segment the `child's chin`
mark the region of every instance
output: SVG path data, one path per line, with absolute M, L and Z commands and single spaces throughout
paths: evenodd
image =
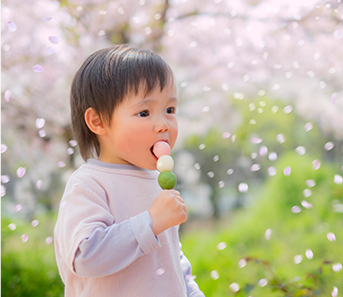
M 150 164 L 144 163 L 146 164 L 140 164 L 137 166 L 143 169 L 153 170 L 157 170 L 157 167 L 156 162 L 151 162 Z

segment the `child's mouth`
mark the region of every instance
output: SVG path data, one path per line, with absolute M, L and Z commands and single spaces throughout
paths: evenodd
M 158 160 L 157 156 L 155 155 L 153 149 L 154 151 L 154 147 L 153 145 L 150 149 L 151 152 L 155 159 Z

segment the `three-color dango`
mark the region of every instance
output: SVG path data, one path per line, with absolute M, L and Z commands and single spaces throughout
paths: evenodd
M 160 172 L 159 176 L 158 177 L 158 182 L 161 187 L 163 190 L 168 189 L 173 189 L 176 185 L 177 179 L 174 173 L 172 172 L 174 168 L 174 161 L 170 154 L 171 149 L 168 143 L 164 141 L 159 141 L 154 145 L 153 150 L 154 155 L 158 158 L 157 163 L 157 168 Z

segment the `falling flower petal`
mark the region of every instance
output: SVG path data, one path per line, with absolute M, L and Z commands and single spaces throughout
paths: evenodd
M 333 264 L 332 268 L 334 272 L 338 272 L 342 270 L 342 264 L 340 263 L 337 263 Z
M 12 231 L 16 230 L 16 225 L 14 223 L 10 223 L 8 226 L 8 228 Z
M 45 119 L 41 118 L 37 118 L 36 121 L 36 128 L 39 129 L 43 128 L 45 124 Z
M 338 95 L 335 91 L 331 96 L 331 100 L 333 104 L 335 104 L 337 99 Z M 333 74 L 335 72 L 335 68 L 332 68 L 330 69 Z
M 55 53 L 55 49 L 51 46 L 48 46 L 46 49 L 47 54 L 49 55 L 53 55 Z
M 319 169 L 321 165 L 320 161 L 316 159 L 316 160 L 313 161 L 312 164 L 314 170 L 318 170 Z
M 12 93 L 11 94 L 11 90 L 6 90 L 4 96 L 6 102 L 9 102 L 10 98 Z
M 28 241 L 28 237 L 27 234 L 23 234 L 21 237 L 23 243 L 27 242 Z
M 281 133 L 277 135 L 276 138 L 279 143 L 284 143 L 285 142 L 285 138 L 283 134 Z
M 284 113 L 288 114 L 288 113 L 292 112 L 293 109 L 292 106 L 288 105 L 289 106 L 284 107 L 283 111 L 284 109 Z
M 253 164 L 250 169 L 250 171 L 254 171 L 253 172 L 257 171 L 261 169 L 261 165 L 259 164 Z
M 1 185 L 1 197 L 4 197 L 6 194 L 6 187 L 3 185 Z
M 292 210 L 293 213 L 300 213 L 301 212 L 301 208 L 298 206 L 293 206 L 291 210 Z
M 158 276 L 163 275 L 165 273 L 165 269 L 164 268 L 161 268 L 157 269 L 157 270 L 155 274 Z
M 304 199 L 301 203 L 304 208 L 311 208 L 314 206 L 312 204 L 305 200 Z
M 68 148 L 67 151 L 69 155 L 73 155 L 75 151 L 73 148 Z
M 58 167 L 62 168 L 66 166 L 66 165 L 63 161 L 59 161 L 61 162 L 58 162 Z
M 215 176 L 214 172 L 210 171 L 207 173 L 207 175 L 209 178 L 213 178 Z
M 283 172 L 285 176 L 289 176 L 291 173 L 291 167 L 289 166 L 287 166 L 284 170 Z
M 36 188 L 39 189 L 40 189 L 42 184 L 42 180 L 38 180 L 36 183 Z
M 258 281 L 258 285 L 261 287 L 265 287 L 268 283 L 268 280 L 264 278 L 262 278 L 262 279 Z
M 343 182 L 343 177 L 340 175 L 336 174 L 334 177 L 334 182 L 337 184 L 342 184 Z
M 338 295 L 338 288 L 335 286 L 334 286 L 332 291 L 331 294 L 332 297 L 337 297 Z
M 251 143 L 256 144 L 258 144 L 262 142 L 262 139 L 260 138 L 255 137 L 251 139 Z
M 248 190 L 248 184 L 244 183 L 240 183 L 238 187 L 239 192 L 247 192 Z
M 231 134 L 229 132 L 225 132 L 222 134 L 222 138 L 225 139 L 229 138 Z
M 221 242 L 217 245 L 217 249 L 220 250 L 224 250 L 227 246 L 225 242 Z
M 336 39 L 341 39 L 343 35 L 341 31 L 337 29 L 338 30 L 335 30 L 333 34 Z
M 229 286 L 230 289 L 234 292 L 238 292 L 240 288 L 239 284 L 234 282 L 233 284 L 232 282 Z
M 268 151 L 268 148 L 266 146 L 262 146 L 259 151 L 260 156 L 263 156 L 267 155 Z
M 234 171 L 232 168 L 229 168 L 227 171 L 228 176 L 229 175 L 232 175 Z
M 246 262 L 245 258 L 242 258 L 238 263 L 239 268 L 242 268 L 246 266 L 247 264 L 247 260 Z
M 218 182 L 218 184 L 219 188 L 223 188 L 225 186 L 225 182 L 221 180 L 221 181 Z
M 199 163 L 195 163 L 194 166 L 194 167 L 196 170 L 200 170 L 201 168 L 201 167 Z
M 45 241 L 47 245 L 51 244 L 53 239 L 51 238 L 53 237 L 47 237 L 45 240 Z
M 327 151 L 328 151 L 332 150 L 334 147 L 334 143 L 332 142 L 328 142 L 324 145 L 324 149 Z
M 20 178 L 22 178 L 26 173 L 26 168 L 24 167 L 19 167 L 16 172 L 17 176 Z
M 7 151 L 7 146 L 5 144 L 1 144 L 1 153 L 3 153 Z
M 271 236 L 272 232 L 272 229 L 268 228 L 265 232 L 265 236 L 266 240 L 269 240 Z
M 334 233 L 330 232 L 329 231 L 326 235 L 328 239 L 328 240 L 332 242 L 332 241 L 336 241 L 336 238 Z
M 304 155 L 306 152 L 306 148 L 303 146 L 299 146 L 295 149 L 296 151 L 299 155 Z
M 44 70 L 42 66 L 37 64 L 37 66 L 36 64 L 33 68 L 34 72 L 43 72 L 43 70 Z
M 276 168 L 272 166 L 268 168 L 268 174 L 271 176 L 275 176 L 277 173 Z
M 10 181 L 10 177 L 7 175 L 1 175 L 1 183 L 5 184 L 9 182 Z
M 306 257 L 309 259 L 313 259 L 313 257 L 314 255 L 312 250 L 311 249 L 307 249 L 305 253 Z
M 314 187 L 316 184 L 314 180 L 310 179 L 311 180 L 306 180 L 306 182 L 305 182 L 308 187 Z
M 77 141 L 73 140 L 70 140 L 69 142 L 70 146 L 75 147 L 77 146 Z
M 308 198 L 309 197 L 313 194 L 312 193 L 310 189 L 305 189 L 303 192 L 304 197 Z
M 59 40 L 57 36 L 49 36 L 49 38 L 48 38 L 51 43 L 54 44 L 58 44 L 59 42 Z
M 33 220 L 31 223 L 32 226 L 34 227 L 38 226 L 39 222 L 38 220 Z
M 311 122 L 307 122 L 304 127 L 306 132 L 310 131 L 311 129 L 312 131 L 313 126 Z
M 21 204 L 17 204 L 15 207 L 15 211 L 18 212 L 22 210 L 22 208 Z
M 42 138 L 46 137 L 46 133 L 45 130 L 41 129 L 38 131 L 38 134 L 41 139 Z
M 219 274 L 217 270 L 213 270 L 213 272 L 212 270 L 210 274 L 212 279 L 217 280 L 219 278 Z
M 268 156 L 268 157 L 270 161 L 274 161 L 277 160 L 277 153 L 275 152 L 271 152 Z
M 293 261 L 294 259 L 294 263 L 296 264 L 300 264 L 301 263 L 303 258 L 302 255 L 295 255 Z
M 195 275 L 194 278 L 191 274 L 187 274 L 185 277 L 185 279 L 186 281 L 193 280 L 197 277 Z
M 17 29 L 17 27 L 15 23 L 11 21 L 7 23 L 8 27 L 8 28 L 10 32 L 15 32 Z

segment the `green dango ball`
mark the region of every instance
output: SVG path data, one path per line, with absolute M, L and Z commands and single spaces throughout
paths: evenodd
M 158 177 L 158 182 L 162 189 L 164 190 L 168 189 L 172 189 L 176 186 L 177 180 L 176 176 L 173 172 L 169 171 L 164 171 L 160 173 Z

